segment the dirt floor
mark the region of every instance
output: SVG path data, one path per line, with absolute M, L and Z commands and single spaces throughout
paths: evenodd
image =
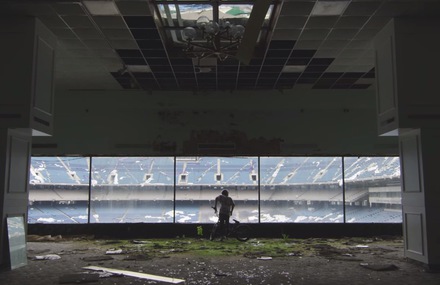
M 28 255 L 28 265 L 11 271 L 0 272 L 0 285 L 29 284 L 35 285 L 46 284 L 77 284 L 81 283 L 100 284 L 174 284 L 172 283 L 117 274 L 105 274 L 99 271 L 83 269 L 88 266 L 96 266 L 114 269 L 125 270 L 124 274 L 139 273 L 175 278 L 175 284 L 182 280 L 181 284 L 308 284 L 406 284 L 429 285 L 440 284 L 440 273 L 430 272 L 422 265 L 404 258 L 403 253 L 403 242 L 401 237 L 352 238 L 332 239 L 292 239 L 286 236 L 279 239 L 252 239 L 246 242 L 240 242 L 233 239 L 210 241 L 206 239 L 177 237 L 173 239 L 124 240 L 97 240 L 92 237 L 49 237 L 29 236 L 27 245 Z

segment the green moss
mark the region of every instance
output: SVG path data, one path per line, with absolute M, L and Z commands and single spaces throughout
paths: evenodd
M 392 241 L 377 239 L 352 238 L 334 239 L 319 239 L 315 238 L 307 239 L 295 239 L 285 237 L 277 239 L 252 239 L 246 242 L 241 242 L 235 239 L 227 239 L 223 241 L 211 241 L 201 238 L 150 239 L 138 240 L 112 240 L 84 241 L 93 244 L 93 246 L 102 248 L 104 250 L 121 248 L 126 252 L 134 254 L 140 253 L 147 254 L 152 257 L 157 256 L 165 256 L 189 253 L 194 256 L 210 257 L 225 256 L 235 256 L 239 255 L 254 258 L 262 256 L 278 257 L 293 256 L 308 256 L 347 250 L 361 244 L 376 243 L 374 244 L 387 243 L 392 243 Z

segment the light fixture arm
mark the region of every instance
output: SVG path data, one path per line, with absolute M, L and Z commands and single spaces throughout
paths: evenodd
M 184 50 L 189 56 L 201 59 L 209 57 L 216 56 L 219 60 L 223 61 L 227 58 L 234 55 L 240 44 L 245 28 L 240 25 L 233 25 L 226 21 L 220 25 L 218 22 L 210 20 L 206 16 L 202 16 L 197 19 L 195 27 L 186 27 L 183 31 L 182 36 L 186 43 L 186 47 Z M 198 40 L 197 38 L 197 34 L 199 34 Z

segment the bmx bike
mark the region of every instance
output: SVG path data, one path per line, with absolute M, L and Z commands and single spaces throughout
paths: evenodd
M 251 231 L 250 226 L 241 224 L 238 220 L 234 219 L 233 220 L 234 223 L 230 223 L 228 232 L 227 237 L 234 237 L 238 240 L 244 242 L 248 240 L 249 240 Z M 220 221 L 218 218 L 218 221 L 214 224 L 210 234 L 210 239 L 211 241 L 218 237 L 222 240 L 223 238 L 222 233 L 219 232 L 220 228 Z M 219 217 L 217 212 L 215 212 L 216 216 Z M 213 208 L 215 211 L 215 207 L 210 207 Z

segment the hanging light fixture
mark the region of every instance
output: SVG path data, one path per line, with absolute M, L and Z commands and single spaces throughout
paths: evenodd
M 199 60 L 210 57 L 216 57 L 221 61 L 223 61 L 229 57 L 235 55 L 240 44 L 245 30 L 244 26 L 231 24 L 229 21 L 224 21 L 220 23 L 211 20 L 206 16 L 201 16 L 197 19 L 195 27 L 185 27 L 182 32 L 182 37 L 186 44 L 184 51 L 188 56 L 195 58 Z

